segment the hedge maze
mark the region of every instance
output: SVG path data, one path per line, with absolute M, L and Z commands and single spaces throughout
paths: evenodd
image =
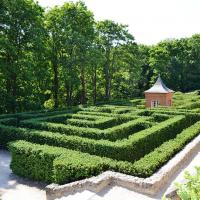
M 24 113 L 5 115 L 0 115 L 0 144 L 1 148 L 8 148 L 12 155 L 11 169 L 18 175 L 32 179 L 47 182 L 64 183 L 77 180 L 96 175 L 107 170 L 111 170 L 139 177 L 149 177 L 154 173 L 190 141 L 200 133 L 200 114 L 184 110 L 157 109 L 153 110 L 138 109 L 131 106 L 108 106 L 101 106 L 58 111 Z

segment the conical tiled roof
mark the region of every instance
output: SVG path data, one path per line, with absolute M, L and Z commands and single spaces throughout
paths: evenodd
M 160 76 L 160 74 L 155 84 L 149 89 L 144 92 L 147 93 L 170 93 L 175 92 L 167 87 L 166 86 L 163 82 Z

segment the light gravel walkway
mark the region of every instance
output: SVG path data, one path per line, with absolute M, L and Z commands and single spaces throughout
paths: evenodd
M 46 185 L 40 183 L 34 182 L 21 178 L 17 176 L 12 173 L 9 167 L 10 161 L 10 156 L 9 152 L 2 150 L 0 150 L 0 196 L 1 200 L 45 200 L 46 198 L 46 194 L 44 190 L 43 190 Z
M 164 188 L 157 195 L 153 197 L 147 196 L 119 186 L 111 185 L 103 190 L 96 194 L 94 192 L 87 190 L 65 197 L 60 198 L 59 200 L 130 200 L 160 200 L 165 192 L 169 191 L 173 188 L 174 182 L 182 182 L 184 178 L 183 177 L 184 171 L 187 170 L 193 173 L 195 172 L 194 167 L 196 166 L 200 166 L 200 146 L 197 150 L 185 165 L 183 165 L 181 169 L 175 174 Z M 8 152 L 0 149 L 0 195 L 3 200 L 17 200 L 15 199 L 24 200 L 45 200 L 45 193 L 44 189 L 45 185 L 40 183 L 32 182 L 14 175 L 9 168 L 10 160 L 10 156 Z

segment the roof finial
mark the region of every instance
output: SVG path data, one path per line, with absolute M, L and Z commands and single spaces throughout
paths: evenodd
M 145 93 L 167 93 L 172 92 L 174 91 L 170 89 L 166 87 L 166 86 L 163 82 L 160 76 L 160 74 L 158 74 L 158 76 L 157 80 L 153 86 L 148 90 L 145 91 Z

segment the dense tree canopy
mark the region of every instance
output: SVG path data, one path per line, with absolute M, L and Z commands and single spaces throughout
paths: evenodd
M 200 88 L 200 34 L 196 34 L 190 38 L 174 39 L 162 41 L 156 45 L 148 46 L 134 43 L 134 38 L 129 32 L 126 25 L 120 24 L 109 20 L 99 21 L 95 21 L 93 14 L 86 6 L 83 2 L 68 2 L 59 7 L 55 7 L 45 11 L 45 10 L 32 0 L 0 0 L 0 7 L 0 112 L 3 113 L 31 110 L 45 108 L 54 108 L 82 104 L 95 103 L 99 101 L 106 101 L 114 99 L 120 99 L 131 98 L 143 95 L 143 91 L 148 88 L 159 73 L 166 82 L 168 86 L 177 91 L 181 91 L 185 92 L 198 89 Z

